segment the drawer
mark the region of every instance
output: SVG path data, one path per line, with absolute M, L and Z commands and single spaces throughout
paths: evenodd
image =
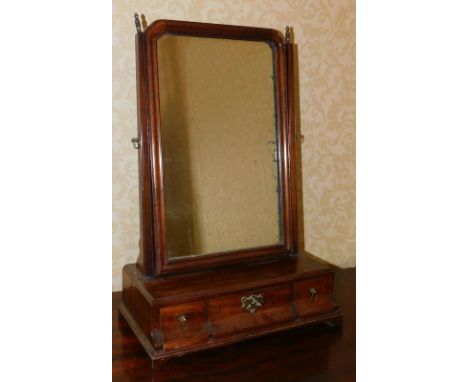
M 300 316 L 304 316 L 325 313 L 334 309 L 335 307 L 332 296 L 333 288 L 333 275 L 326 276 L 305 281 L 297 282 L 295 285 L 295 300 L 297 311 Z
M 219 337 L 226 336 L 275 324 L 295 319 L 295 315 L 292 306 L 292 288 L 289 286 L 262 290 L 247 291 L 243 293 L 235 294 L 213 299 L 209 301 L 209 313 L 213 337 Z
M 164 307 L 160 309 L 160 319 L 161 331 L 165 350 L 173 350 L 188 347 L 208 341 L 208 333 L 206 329 L 206 308 L 204 300 L 199 302 Z

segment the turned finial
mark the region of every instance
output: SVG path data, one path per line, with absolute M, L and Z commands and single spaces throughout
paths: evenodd
M 134 15 L 134 19 L 136 28 L 138 33 L 142 32 L 141 31 L 141 25 L 138 13 L 135 12 Z
M 285 38 L 285 42 L 288 44 L 292 43 L 293 37 L 293 28 L 289 26 L 287 26 L 286 29 Z

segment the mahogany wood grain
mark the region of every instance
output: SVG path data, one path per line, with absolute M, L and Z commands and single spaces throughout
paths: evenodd
M 195 272 L 190 275 L 153 279 L 144 278 L 135 265 L 125 265 L 124 270 L 124 288 L 122 304 L 122 312 L 152 359 L 161 360 L 197 351 L 221 346 L 254 337 L 330 320 L 340 322 L 341 312 L 336 305 L 331 311 L 327 305 L 317 305 L 327 310 L 317 310 L 314 315 L 299 318 L 294 308 L 292 297 L 293 284 L 302 281 L 313 281 L 318 278 L 327 276 L 332 277 L 334 271 L 311 256 L 304 254 L 298 254 L 279 261 L 245 265 L 231 265 L 204 272 Z M 194 344 L 180 332 L 175 331 L 174 326 L 161 327 L 162 316 L 158 318 L 158 313 L 166 308 L 175 309 L 182 304 L 197 303 L 202 307 L 202 302 L 208 305 L 205 324 L 211 335 L 203 341 L 196 339 Z M 242 311 L 240 306 L 241 297 L 263 292 L 265 299 L 265 306 L 252 317 Z M 171 344 L 163 349 L 160 348 L 168 334 Z M 149 312 L 150 318 L 146 317 L 142 312 Z M 128 300 L 127 296 L 135 296 L 134 300 Z M 197 316 L 201 321 L 203 316 L 201 312 Z M 165 333 L 165 329 L 170 330 L 169 334 Z M 176 344 L 177 337 L 181 344 Z
M 336 306 L 334 302 L 332 293 L 333 289 L 333 277 L 329 276 L 325 276 L 311 280 L 302 281 L 295 284 L 295 302 L 297 310 L 300 316 L 304 317 L 310 315 L 321 313 L 333 310 Z M 311 294 L 311 289 L 315 290 L 316 294 Z
M 292 288 L 290 286 L 271 289 L 252 290 L 237 294 L 220 297 L 209 301 L 209 313 L 211 324 L 213 337 L 220 337 L 254 329 L 259 329 L 266 326 L 292 320 L 296 317 L 292 307 Z M 255 295 L 262 295 L 263 299 L 262 306 L 252 313 L 246 310 L 241 307 L 241 298 Z
M 152 342 L 153 340 L 151 336 L 152 330 L 152 316 L 153 318 L 151 300 L 145 298 L 145 294 L 141 292 L 137 284 L 127 273 L 123 272 L 123 280 L 122 278 L 123 285 L 122 302 L 128 311 L 130 311 L 134 319 L 138 324 L 142 333 L 145 335 L 148 341 Z
M 332 273 L 330 267 L 311 255 L 307 253 L 283 258 L 279 261 L 275 260 L 233 265 L 208 269 L 202 271 L 155 279 L 142 278 L 132 264 L 124 266 L 124 273 L 128 272 L 131 277 L 140 282 L 152 297 L 163 303 L 188 300 L 204 295 L 214 296 L 218 294 L 231 293 L 249 288 L 255 288 L 269 284 L 273 285 Z
M 147 382 L 173 381 L 208 382 L 212 381 L 235 382 L 247 381 L 266 382 L 298 381 L 305 382 L 350 382 L 355 380 L 355 269 L 336 270 L 335 288 L 335 297 L 343 312 L 344 317 L 342 326 L 331 328 L 323 324 L 316 325 L 258 338 L 220 348 L 192 354 L 179 358 L 170 359 L 164 364 L 152 363 L 143 348 L 118 310 L 121 298 L 121 292 L 113 292 L 112 329 L 112 373 L 114 382 L 132 382 L 136 381 Z
M 211 37 L 230 39 L 236 39 L 260 41 L 270 42 L 278 46 L 283 43 L 284 39 L 281 33 L 275 30 L 266 28 L 250 27 L 231 25 L 172 20 L 164 19 L 160 19 L 151 23 L 144 31 L 150 38 L 158 38 L 167 33 L 195 36 L 205 36 L 208 32 Z
M 296 102 L 295 97 L 296 93 L 295 64 L 294 44 L 290 41 L 286 41 L 284 46 L 285 62 L 285 71 L 286 81 L 285 90 L 287 98 L 287 139 L 286 144 L 287 148 L 286 152 L 287 160 L 285 161 L 288 165 L 287 169 L 288 181 L 286 188 L 291 194 L 289 199 L 290 203 L 290 235 L 291 239 L 292 253 L 296 253 L 299 251 L 298 212 L 298 198 L 297 159 L 297 152 L 296 145 L 297 139 L 296 114 Z
M 138 102 L 138 128 L 141 144 L 139 155 L 140 209 L 141 224 L 140 255 L 136 264 L 129 264 L 124 267 L 121 312 L 152 360 L 158 360 L 158 367 L 167 359 L 223 346 L 253 338 L 326 321 L 340 322 L 341 310 L 332 302 L 333 286 L 332 280 L 334 271 L 327 265 L 303 253 L 298 253 L 297 193 L 296 172 L 296 137 L 294 69 L 293 45 L 284 39 L 281 33 L 270 29 L 164 20 L 157 20 L 144 31 L 138 31 L 136 38 Z M 158 69 L 157 54 L 157 39 L 166 33 L 212 38 L 242 39 L 267 42 L 273 49 L 276 113 L 278 132 L 278 163 L 281 192 L 282 243 L 278 245 L 169 260 L 166 249 L 165 215 Z M 260 292 L 265 296 L 264 306 L 253 314 L 243 311 L 240 306 L 241 297 Z M 319 296 L 316 301 L 306 300 L 311 286 L 316 286 Z
M 137 34 L 138 92 L 139 130 L 142 138 L 139 158 L 141 198 L 140 209 L 143 225 L 141 231 L 141 253 L 137 264 L 145 277 L 155 277 L 170 274 L 204 269 L 208 267 L 277 256 L 286 256 L 297 252 L 297 210 L 295 176 L 294 118 L 290 111 L 295 109 L 290 103 L 294 101 L 294 97 L 288 94 L 287 89 L 293 88 L 293 66 L 287 64 L 292 58 L 286 55 L 289 44 L 285 44 L 282 33 L 272 29 L 168 20 L 156 20 L 143 31 Z M 167 253 L 163 172 L 163 157 L 161 137 L 161 117 L 159 101 L 159 87 L 157 49 L 157 40 L 166 33 L 202 37 L 263 41 L 271 46 L 274 58 L 273 66 L 275 82 L 275 97 L 278 138 L 278 165 L 281 188 L 281 232 L 282 244 L 253 248 L 248 248 L 220 253 L 212 253 L 200 256 L 171 259 Z
M 153 227 L 153 210 L 152 201 L 153 201 L 151 157 L 152 157 L 150 141 L 152 136 L 147 115 L 148 93 L 148 86 L 146 62 L 147 62 L 147 47 L 146 36 L 142 33 L 137 33 L 135 37 L 136 41 L 136 55 L 137 61 L 136 65 L 137 93 L 137 114 L 138 136 L 141 146 L 138 152 L 139 174 L 139 199 L 140 221 L 140 250 L 139 257 L 137 261 L 138 266 L 143 275 L 148 276 L 153 276 L 155 272 L 154 267 L 156 255 L 154 251 L 154 247 L 155 239 Z
M 163 335 L 164 350 L 173 350 L 181 348 L 193 346 L 207 341 L 208 337 L 206 308 L 204 300 L 199 302 L 164 307 L 160 309 L 160 315 L 161 331 Z

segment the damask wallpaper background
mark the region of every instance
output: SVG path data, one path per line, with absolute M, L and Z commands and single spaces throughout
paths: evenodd
M 338 266 L 347 267 L 355 265 L 355 64 L 355 0 L 134 0 L 113 0 L 113 7 L 113 246 L 113 263 L 112 284 L 113 290 L 121 290 L 121 271 L 124 264 L 135 262 L 138 255 L 139 225 L 138 198 L 137 153 L 131 146 L 130 138 L 136 135 L 136 96 L 133 12 L 144 14 L 148 23 L 160 18 L 264 27 L 285 31 L 286 24 L 294 27 L 294 41 L 298 45 L 300 130 L 303 137 L 300 149 L 301 153 L 304 246 L 305 250 Z

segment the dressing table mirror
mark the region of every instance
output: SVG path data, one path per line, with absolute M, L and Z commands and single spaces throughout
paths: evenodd
M 121 311 L 152 360 L 164 359 L 318 322 L 339 323 L 342 315 L 333 298 L 334 271 L 321 261 L 299 251 L 298 242 L 294 94 L 294 59 L 293 48 L 288 27 L 285 38 L 280 32 L 270 29 L 165 20 L 157 20 L 143 30 L 139 18 L 135 13 L 136 37 L 138 133 L 132 141 L 138 151 L 140 203 L 140 252 L 137 263 L 124 266 Z

